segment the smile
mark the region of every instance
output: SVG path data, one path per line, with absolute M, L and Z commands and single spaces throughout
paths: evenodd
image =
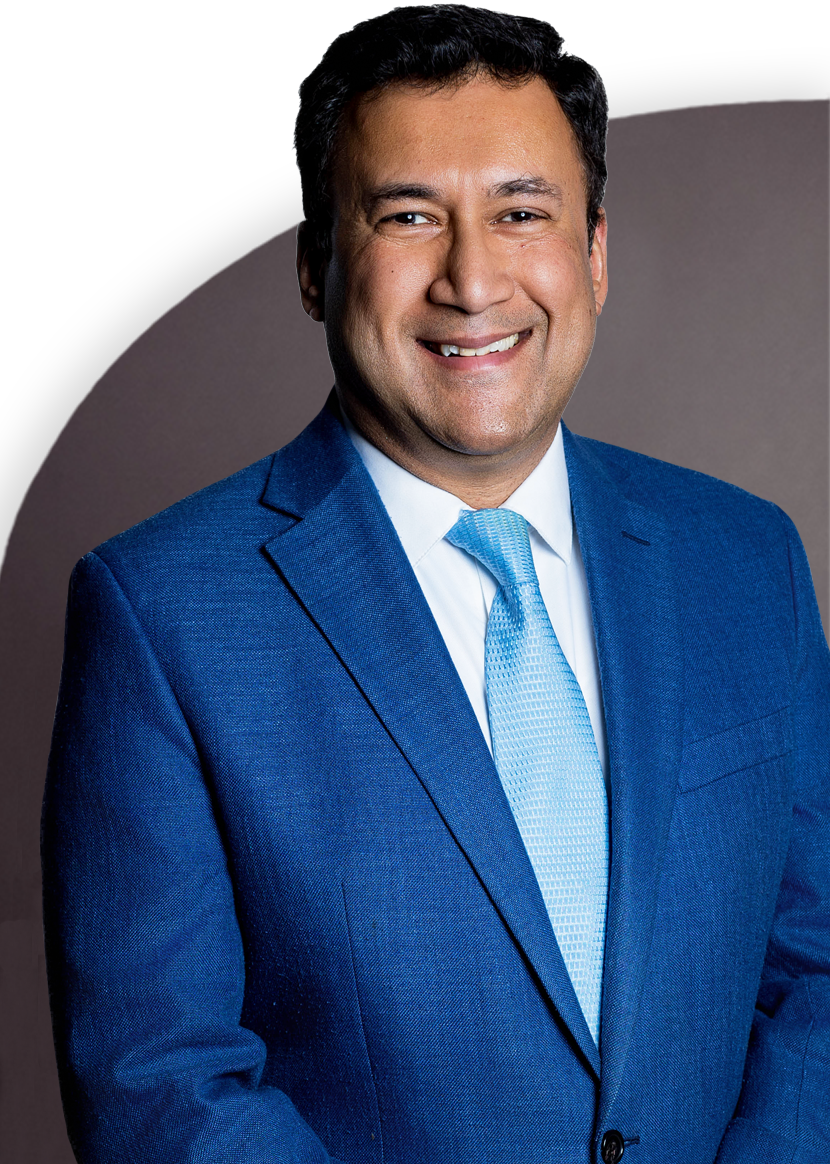
M 479 357 L 507 351 L 517 345 L 523 337 L 529 334 L 529 330 L 525 332 L 517 332 L 481 346 L 471 347 L 458 344 L 423 340 L 419 341 L 429 350 L 435 354 L 445 357 Z

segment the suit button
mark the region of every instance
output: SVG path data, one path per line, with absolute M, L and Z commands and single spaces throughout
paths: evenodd
M 603 1164 L 617 1164 L 623 1155 L 624 1149 L 624 1143 L 622 1134 L 616 1130 L 609 1130 L 602 1137 L 600 1152 Z

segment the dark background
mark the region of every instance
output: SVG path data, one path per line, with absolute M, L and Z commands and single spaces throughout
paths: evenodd
M 826 627 L 830 608 L 828 424 L 828 103 L 790 102 L 695 109 L 620 119 L 610 123 L 608 191 L 610 290 L 594 353 L 566 417 L 573 430 L 719 476 L 778 503 L 794 518 L 806 545 Z M 76 559 L 107 537 L 286 443 L 316 414 L 332 385 L 322 329 L 301 312 L 293 270 L 293 231 L 266 243 L 197 290 L 145 333 L 103 377 L 72 417 L 28 492 L 15 525 L 0 580 L 0 713 L 3 825 L 0 915 L 0 1153 L 15 1164 L 70 1164 L 53 1063 L 42 946 L 37 848 L 40 802 L 60 665 L 67 578 Z

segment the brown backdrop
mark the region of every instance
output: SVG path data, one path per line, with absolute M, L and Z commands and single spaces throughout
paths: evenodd
M 782 504 L 802 530 L 827 626 L 828 580 L 827 103 L 800 102 L 704 108 L 613 121 L 609 144 L 610 295 L 591 362 L 566 417 L 574 430 L 715 474 Z M 0 582 L 0 725 L 2 733 L 2 899 L 0 903 L 0 1152 L 18 1164 L 68 1164 L 72 1157 L 63 1131 L 49 1029 L 40 924 L 37 843 L 40 798 L 59 672 L 66 582 L 73 562 L 95 544 L 183 496 L 264 455 L 293 437 L 321 406 L 332 382 L 321 329 L 301 314 L 293 271 L 293 231 L 267 243 L 206 283 L 144 334 L 106 374 L 72 417 L 30 489 L 15 525 Z

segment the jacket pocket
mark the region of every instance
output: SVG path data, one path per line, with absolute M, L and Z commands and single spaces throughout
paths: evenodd
M 679 791 L 687 792 L 719 780 L 726 776 L 769 760 L 785 756 L 792 748 L 792 732 L 789 708 L 785 707 L 763 717 L 737 725 L 711 736 L 688 743 L 684 747 L 679 777 Z

